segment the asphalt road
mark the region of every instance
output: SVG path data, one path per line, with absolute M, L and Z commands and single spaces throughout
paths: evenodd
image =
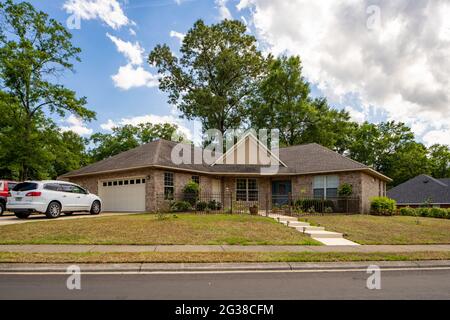
M 381 290 L 370 290 L 366 288 L 366 281 L 369 275 L 362 271 L 330 272 L 308 272 L 304 273 L 290 272 L 213 273 L 177 274 L 109 274 L 81 275 L 81 290 L 68 290 L 66 286 L 67 275 L 0 274 L 0 299 L 193 299 L 238 299 L 393 299 L 450 299 L 450 270 L 418 270 L 398 271 L 381 271 Z

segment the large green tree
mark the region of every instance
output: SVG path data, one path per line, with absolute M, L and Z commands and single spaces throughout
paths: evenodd
M 445 145 L 435 144 L 428 149 L 429 157 L 429 164 L 431 173 L 433 177 L 438 178 L 450 178 L 450 150 L 449 146 Z
M 178 128 L 176 125 L 168 124 L 156 124 L 146 123 L 135 126 L 128 125 L 112 128 L 113 132 L 109 134 L 99 133 L 93 134 L 90 139 L 94 146 L 90 152 L 93 161 L 99 161 L 104 159 L 134 148 L 138 146 L 155 140 L 161 138 L 161 139 L 170 140 L 175 139 L 179 141 L 185 140 L 184 136 L 178 132 Z
M 390 121 L 376 124 L 365 122 L 356 129 L 353 136 L 353 141 L 350 146 L 349 151 L 349 156 L 353 159 L 372 167 L 376 170 L 390 176 L 394 180 L 392 184 L 396 185 L 414 177 L 419 174 L 428 173 L 429 169 L 427 155 L 427 150 L 422 144 L 415 142 L 415 138 L 411 129 L 401 122 Z
M 0 98 L 17 107 L 16 112 L 20 115 L 21 127 L 16 127 L 18 143 L 15 151 L 19 174 L 19 179 L 23 180 L 34 176 L 33 172 L 39 171 L 31 156 L 39 152 L 40 145 L 36 143 L 37 132 L 46 120 L 44 110 L 64 117 L 67 113 L 71 113 L 85 120 L 89 120 L 95 118 L 95 113 L 85 108 L 86 101 L 85 97 L 77 98 L 75 92 L 58 83 L 58 79 L 66 70 L 73 70 L 73 61 L 79 61 L 80 49 L 72 45 L 71 35 L 62 24 L 51 18 L 45 13 L 37 10 L 30 4 L 26 2 L 15 3 L 11 0 L 6 0 L 0 4 L 1 25 L 0 30 L 0 87 L 2 91 Z M 11 152 L 11 148 L 6 151 Z
M 265 60 L 257 48 L 256 39 L 251 35 L 247 34 L 245 25 L 239 21 L 224 20 L 220 23 L 209 26 L 199 19 L 187 33 L 183 40 L 179 58 L 173 54 L 167 45 L 157 45 L 149 55 L 149 63 L 156 66 L 161 77 L 160 82 L 160 89 L 168 94 L 170 103 L 178 108 L 186 119 L 200 119 L 204 129 L 218 129 L 223 133 L 228 129 L 235 129 L 241 127 L 246 114 L 246 106 L 245 101 L 248 96 L 255 88 L 255 84 L 264 71 Z
M 249 107 L 248 112 L 251 126 L 256 129 L 278 129 L 280 133 L 280 144 L 287 146 L 315 142 L 342 152 L 347 148 L 349 134 L 354 126 L 347 112 L 331 109 L 325 99 L 313 99 L 310 95 L 310 84 L 302 77 L 302 68 L 300 56 L 282 57 L 269 61 L 267 75 L 262 79 L 248 100 Z

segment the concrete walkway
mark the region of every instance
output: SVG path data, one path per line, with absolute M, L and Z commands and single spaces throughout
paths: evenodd
M 33 222 L 44 222 L 55 221 L 68 220 L 90 218 L 94 218 L 112 216 L 124 215 L 141 214 L 139 213 L 130 212 L 126 213 L 110 213 L 106 212 L 99 215 L 92 215 L 88 213 L 75 213 L 71 216 L 66 216 L 63 214 L 57 219 L 47 219 L 44 214 L 33 214 L 27 219 L 22 220 L 17 218 L 14 214 L 6 213 L 2 216 L 0 216 L 0 226 Z
M 75 253 L 98 252 L 195 252 L 351 252 L 362 253 L 385 252 L 420 252 L 431 251 L 450 252 L 450 245 L 375 245 L 353 246 L 285 246 L 263 245 L 248 246 L 230 245 L 0 245 L 0 252 L 46 253 Z
M 279 222 L 297 230 L 298 231 L 305 234 L 327 246 L 359 246 L 359 244 L 343 238 L 343 234 L 341 233 L 326 231 L 324 227 L 311 226 L 308 222 L 299 221 L 297 217 L 293 217 L 284 215 L 274 214 L 270 214 L 269 217 L 278 221 Z

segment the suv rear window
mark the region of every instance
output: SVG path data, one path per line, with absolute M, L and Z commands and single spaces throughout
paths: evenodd
M 8 182 L 8 189 L 11 190 L 18 184 L 14 182 Z
M 16 185 L 13 189 L 13 191 L 28 191 L 35 190 L 38 188 L 38 184 L 37 183 L 23 182 L 25 183 L 20 183 Z

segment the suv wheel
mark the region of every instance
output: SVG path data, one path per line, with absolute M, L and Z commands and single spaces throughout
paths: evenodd
M 26 219 L 32 214 L 28 212 L 16 212 L 14 213 L 17 218 L 20 219 Z
M 0 203 L 0 216 L 2 216 L 5 211 L 5 204 L 1 202 Z
M 91 207 L 90 213 L 93 215 L 97 215 L 100 214 L 101 210 L 101 205 L 99 201 L 94 201 Z
M 58 218 L 61 214 L 61 206 L 57 201 L 56 203 L 55 201 L 50 203 L 45 214 L 46 214 L 47 218 L 52 219 Z

